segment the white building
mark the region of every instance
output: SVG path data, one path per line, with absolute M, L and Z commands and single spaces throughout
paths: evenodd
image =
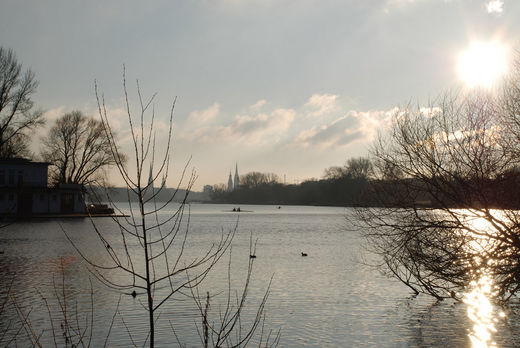
M 5 214 L 21 216 L 29 216 L 43 214 L 61 214 L 86 213 L 84 201 L 82 186 L 77 184 L 62 184 L 58 187 L 52 188 L 48 186 L 48 169 L 49 163 L 39 162 L 33 162 L 25 159 L 17 158 L 12 159 L 0 159 L 0 214 Z

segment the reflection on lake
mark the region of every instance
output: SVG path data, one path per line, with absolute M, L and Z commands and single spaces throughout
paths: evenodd
M 520 321 L 514 304 L 504 310 L 507 315 L 501 316 L 503 310 L 488 301 L 493 290 L 492 279 L 479 278 L 468 291 L 463 304 L 450 301 L 437 302 L 426 296 L 413 297 L 404 286 L 392 279 L 387 279 L 376 270 L 363 265 L 364 259 L 360 249 L 361 236 L 352 230 L 345 218 L 345 209 L 325 207 L 300 207 L 242 206 L 243 214 L 231 213 L 232 205 L 195 205 L 191 207 L 190 233 L 186 251 L 186 257 L 199 255 L 219 238 L 221 229 L 232 229 L 239 217 L 237 234 L 233 242 L 232 286 L 240 292 L 249 258 L 249 239 L 251 232 L 258 241 L 254 269 L 245 321 L 251 317 L 270 280 L 274 276 L 266 309 L 266 328 L 281 329 L 280 347 L 516 347 L 520 341 Z M 38 291 L 56 305 L 54 288 L 66 294 L 71 307 L 79 313 L 89 313 L 91 294 L 94 299 L 94 338 L 92 346 L 103 346 L 120 294 L 93 281 L 91 292 L 88 270 L 62 232 L 59 223 L 82 248 L 99 261 L 104 257 L 88 220 L 63 220 L 14 224 L 0 232 L 0 280 L 10 280 L 14 276 L 11 293 L 23 309 L 30 313 L 31 322 L 37 333 L 49 329 L 48 315 Z M 161 347 L 177 346 L 177 342 L 172 332 L 172 326 L 182 342 L 189 347 L 201 346 L 196 326 L 200 321 L 190 299 L 179 295 L 163 307 L 157 329 L 157 345 Z M 141 303 L 144 299 L 139 296 L 135 299 L 127 294 L 121 297 L 120 314 L 116 316 L 108 343 L 109 347 L 128 347 L 131 343 L 125 325 L 129 327 L 137 345 L 142 345 L 146 336 L 146 315 Z M 203 284 L 201 292 L 209 291 L 216 296 L 212 301 L 212 308 L 217 309 L 227 288 L 227 258 L 217 266 Z M 117 248 L 118 229 L 110 219 L 96 219 L 99 229 L 107 232 L 112 248 Z M 19 318 L 14 311 L 6 311 L 0 318 L 0 346 L 5 346 L 1 333 Z M 0 299 L 4 299 L 9 281 L 0 285 Z M 25 346 L 23 336 L 16 342 L 11 342 L 11 346 Z M 46 342 L 53 345 L 49 331 L 45 331 Z M 57 307 L 52 307 L 53 316 L 60 315 Z M 303 258 L 300 252 L 305 252 L 309 255 Z M 66 284 L 61 286 L 62 276 Z
M 485 263 L 480 257 L 477 263 L 480 268 L 474 272 L 474 279 L 471 283 L 463 298 L 464 303 L 467 305 L 467 313 L 469 318 L 473 324 L 469 334 L 473 348 L 485 348 L 498 347 L 494 337 L 500 335 L 497 331 L 496 325 L 500 320 L 505 320 L 505 313 L 498 308 L 493 304 L 492 299 L 496 294 L 493 278 L 486 266 L 497 261 L 488 259 Z M 498 241 L 485 237 L 488 235 L 494 235 L 495 230 L 490 221 L 483 217 L 478 217 L 477 215 L 468 220 L 468 221 L 475 234 L 471 243 L 472 253 L 484 255 L 487 248 L 491 249 L 496 247 Z M 492 211 L 491 213 L 495 215 L 500 215 L 501 211 Z
M 496 347 L 493 337 L 497 331 L 495 323 L 498 322 L 496 310 L 490 299 L 493 297 L 493 283 L 492 278 L 487 275 L 483 275 L 480 279 L 471 283 L 471 290 L 465 295 L 464 300 L 468 307 L 467 311 L 469 319 L 473 322 L 473 326 L 470 332 L 472 347 L 479 348 Z M 497 314 L 501 317 L 505 316 L 504 311 Z

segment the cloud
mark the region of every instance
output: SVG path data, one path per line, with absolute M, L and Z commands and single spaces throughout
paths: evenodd
M 350 113 L 335 120 L 329 124 L 318 126 L 314 126 L 310 129 L 302 131 L 295 139 L 295 143 L 304 147 L 315 146 L 328 147 L 339 146 L 343 146 L 363 136 L 359 130 L 359 120 L 351 113 Z
M 331 123 L 313 127 L 309 129 L 301 131 L 295 139 L 292 145 L 307 147 L 318 146 L 324 148 L 328 148 L 343 147 L 359 141 L 372 141 L 376 135 L 378 130 L 385 126 L 389 121 L 395 109 L 387 111 L 374 111 L 362 112 L 351 110 L 345 115 L 332 121 Z
M 58 106 L 58 107 L 48 110 L 45 112 L 44 116 L 48 124 L 53 123 L 60 117 L 66 113 L 68 109 L 66 106 Z
M 67 106 L 59 106 L 46 111 L 44 115 L 46 122 L 46 127 L 48 128 L 52 127 L 57 119 L 61 117 L 65 114 L 73 111 L 78 110 L 88 117 L 92 117 L 96 120 L 100 120 L 99 113 L 97 106 L 89 105 L 85 105 L 84 107 L 76 108 L 71 108 Z M 123 108 L 119 107 L 112 107 L 107 104 L 106 109 L 107 116 L 109 120 L 111 128 L 115 131 L 119 131 L 126 127 L 128 129 L 127 114 L 127 110 Z
M 387 0 L 384 8 L 384 12 L 388 13 L 389 12 L 389 8 L 394 7 L 403 7 L 407 5 L 425 1 L 427 0 Z
M 413 3 L 418 2 L 423 0 L 389 0 L 386 2 L 390 5 L 404 5 Z
M 250 108 L 254 110 L 258 110 L 262 108 L 266 103 L 266 100 L 264 99 L 262 99 L 258 101 L 250 107 Z
M 430 1 L 432 2 L 437 0 L 387 0 L 386 5 L 384 12 L 388 13 L 390 7 L 402 7 L 416 3 Z M 486 4 L 486 9 L 488 13 L 496 14 L 500 14 L 503 12 L 504 0 L 489 0 Z M 444 0 L 446 4 L 455 0 Z
M 295 144 L 305 147 L 317 146 L 324 147 L 334 147 L 346 145 L 362 137 L 362 133 L 355 129 L 350 129 L 347 125 L 349 122 L 348 118 L 337 119 L 333 124 L 318 127 L 314 127 L 309 130 L 302 131 L 295 140 Z
M 192 112 L 189 117 L 180 136 L 189 143 L 200 143 L 217 145 L 250 146 L 281 146 L 285 144 L 293 148 L 305 148 L 312 147 L 333 149 L 345 147 L 356 142 L 369 142 L 374 139 L 379 129 L 387 125 L 395 109 L 384 111 L 363 111 L 351 110 L 343 113 L 337 103 L 338 96 L 330 94 L 313 94 L 303 106 L 300 112 L 290 108 L 277 108 L 269 112 L 259 111 L 268 102 L 262 99 L 250 106 L 248 112 L 236 115 L 232 118 L 225 117 L 225 111 L 217 123 L 217 117 L 221 112 L 218 102 L 206 109 Z M 433 109 L 423 109 L 424 113 L 434 113 Z M 326 114 L 331 117 L 318 117 Z
M 125 153 L 133 154 L 134 153 L 133 149 L 132 130 L 129 123 L 128 116 L 128 111 L 125 107 L 117 106 L 112 106 L 119 104 L 113 103 L 105 106 L 106 114 L 110 128 L 115 134 L 117 144 L 123 148 Z M 154 120 L 154 134 L 157 144 L 161 144 L 162 141 L 166 141 L 169 129 L 169 120 L 160 118 L 156 113 Z M 136 108 L 135 110 L 130 109 L 133 125 L 133 134 L 139 138 L 141 134 L 139 115 Z M 146 137 L 150 131 L 151 111 L 144 116 L 143 132 Z M 95 120 L 100 120 L 99 111 L 95 108 L 91 106 L 83 110 L 86 115 L 93 116 Z
M 278 143 L 289 128 L 296 117 L 296 111 L 292 109 L 279 108 L 269 113 L 257 113 L 238 115 L 227 124 L 197 124 L 196 127 L 192 125 L 182 136 L 189 141 L 199 141 L 207 143 L 225 143 L 251 145 L 271 144 Z
M 220 106 L 218 103 L 214 103 L 214 104 L 206 109 L 199 111 L 197 110 L 190 113 L 188 118 L 188 122 L 195 125 L 199 126 L 199 125 L 211 122 L 217 117 L 220 111 Z
M 252 133 L 263 132 L 282 133 L 288 129 L 295 117 L 296 113 L 293 109 L 284 109 L 280 108 L 275 110 L 269 114 L 264 113 L 252 116 L 247 115 L 243 116 L 237 116 L 235 124 L 232 126 L 235 134 L 247 135 Z
M 499 14 L 503 12 L 503 8 L 504 2 L 503 0 L 493 0 L 488 2 L 486 6 L 488 14 L 489 13 L 494 13 Z
M 336 103 L 337 95 L 327 94 L 313 94 L 308 101 L 304 106 L 313 110 L 309 114 L 309 116 L 316 117 L 320 117 L 335 110 L 336 108 Z

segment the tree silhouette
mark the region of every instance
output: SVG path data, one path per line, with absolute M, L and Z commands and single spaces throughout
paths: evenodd
M 38 84 L 34 73 L 30 70 L 22 71 L 22 65 L 18 62 L 15 53 L 10 49 L 6 49 L 0 46 L 0 158 L 9 158 L 29 155 L 28 144 L 30 140 L 29 136 L 27 132 L 35 128 L 40 126 L 44 123 L 42 110 L 34 110 L 34 103 L 31 98 L 36 91 Z

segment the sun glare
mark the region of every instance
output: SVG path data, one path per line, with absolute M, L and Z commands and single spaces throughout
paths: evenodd
M 506 46 L 495 41 L 488 42 L 474 42 L 464 51 L 459 55 L 458 62 L 458 73 L 459 77 L 464 83 L 470 87 L 479 87 L 490 88 L 496 83 L 498 79 L 506 73 L 508 64 L 508 50 Z

